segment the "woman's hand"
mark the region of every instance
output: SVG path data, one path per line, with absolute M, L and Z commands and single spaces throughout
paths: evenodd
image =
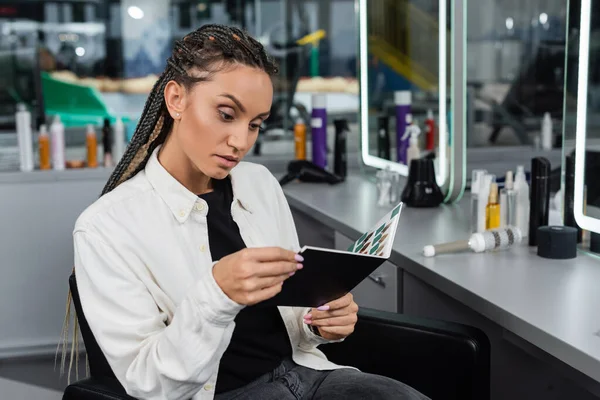
M 267 248 L 247 248 L 225 257 L 215 264 L 213 268 L 213 275 L 218 285 L 231 300 L 243 305 L 252 305 L 273 297 L 280 292 L 283 282 L 291 276 L 298 270 L 302 268 L 303 257 L 291 251 L 276 247 Z
M 328 340 L 340 340 L 350 335 L 354 330 L 355 325 L 357 321 L 357 314 L 359 307 L 353 300 L 353 294 L 349 293 L 342 297 L 316 309 L 311 309 L 309 313 L 304 316 L 304 322 L 317 328 L 321 336 Z

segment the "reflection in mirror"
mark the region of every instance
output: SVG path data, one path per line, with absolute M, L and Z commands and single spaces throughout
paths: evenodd
M 529 171 L 532 157 L 543 156 L 549 160 L 553 169 L 560 168 L 561 158 L 565 58 L 566 50 L 565 44 L 568 2 L 560 0 L 534 0 L 506 1 L 483 0 L 469 2 L 467 33 L 467 140 L 469 169 L 484 169 L 500 178 L 509 170 L 514 171 L 519 164 Z
M 578 54 L 576 131 L 574 156 L 574 178 L 573 214 L 577 223 L 582 229 L 600 233 L 600 181 L 598 177 L 600 173 L 600 109 L 599 94 L 600 81 L 596 72 L 600 66 L 600 26 L 597 18 L 592 18 L 592 14 L 597 17 L 600 11 L 600 6 L 596 1 L 592 7 L 592 0 L 582 0 L 581 4 Z M 570 178 L 567 173 L 566 184 Z
M 359 0 L 361 115 L 361 147 L 363 163 L 378 168 L 389 168 L 407 176 L 410 159 L 422 157 L 435 157 L 438 184 L 444 184 L 448 175 L 447 104 L 447 84 L 450 70 L 447 62 L 449 43 L 447 9 L 445 0 L 430 2 L 428 7 L 406 0 Z

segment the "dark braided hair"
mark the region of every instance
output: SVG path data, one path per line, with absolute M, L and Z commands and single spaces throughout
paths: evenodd
M 261 69 L 271 76 L 278 72 L 277 66 L 260 43 L 239 28 L 213 24 L 203 26 L 176 42 L 171 56 L 167 61 L 167 66 L 150 93 L 130 144 L 102 191 L 102 196 L 135 175 L 144 168 L 150 156 L 156 147 L 164 142 L 172 127 L 174 122 L 167 110 L 164 97 L 164 91 L 168 82 L 173 80 L 189 89 L 195 84 L 207 80 L 221 68 L 227 65 L 240 64 Z M 192 69 L 207 73 L 200 77 L 195 77 L 189 73 Z

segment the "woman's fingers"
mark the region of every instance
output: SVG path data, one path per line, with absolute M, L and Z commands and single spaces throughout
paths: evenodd
M 354 325 L 357 321 L 357 314 L 349 314 L 343 316 L 326 318 L 317 320 L 310 320 L 304 319 L 308 322 L 313 326 L 324 327 L 341 326 Z

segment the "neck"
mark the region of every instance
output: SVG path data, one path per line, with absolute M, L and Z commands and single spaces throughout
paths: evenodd
M 179 147 L 176 143 L 171 140 L 172 136 L 169 135 L 162 146 L 159 152 L 158 157 L 159 162 L 171 175 L 191 192 L 198 195 L 210 192 L 212 191 L 212 179 L 201 171 L 191 162 L 187 156 Z

